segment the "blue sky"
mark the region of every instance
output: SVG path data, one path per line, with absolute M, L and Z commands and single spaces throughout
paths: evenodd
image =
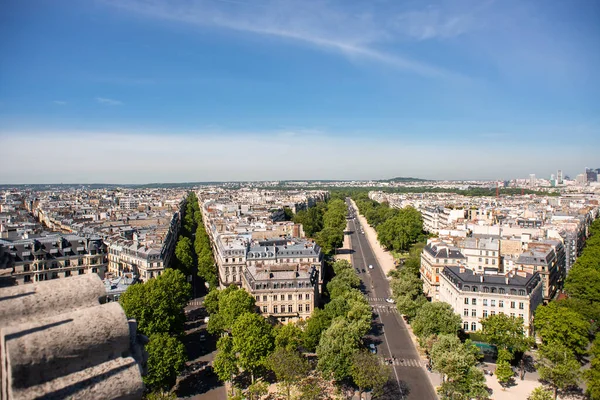
M 587 167 L 599 167 L 600 123 L 600 3 L 593 0 L 400 1 L 186 0 L 1 0 L 0 5 L 0 109 L 0 183 L 93 182 L 133 183 L 220 180 L 323 179 L 364 179 L 403 176 L 448 179 L 488 179 L 526 177 L 530 172 L 544 177 L 560 168 L 573 176 Z

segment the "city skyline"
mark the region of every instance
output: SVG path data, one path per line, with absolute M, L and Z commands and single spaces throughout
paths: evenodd
M 111 1 L 77 2 L 34 0 L 4 3 L 0 16 L 0 32 L 5 53 L 12 55 L 0 61 L 0 143 L 5 151 L 0 162 L 0 183 L 138 183 L 159 182 L 336 179 L 386 179 L 401 175 L 430 179 L 504 179 L 548 176 L 559 168 L 572 177 L 600 161 L 594 151 L 600 144 L 598 84 L 594 74 L 600 65 L 600 33 L 596 24 L 600 8 L 595 2 L 481 2 L 477 1 L 420 3 L 375 2 L 169 1 Z

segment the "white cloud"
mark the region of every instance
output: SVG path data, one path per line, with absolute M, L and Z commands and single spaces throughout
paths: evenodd
M 54 100 L 53 103 L 53 104 L 61 106 L 68 104 L 66 103 L 68 102 L 64 101 Z
M 113 99 L 101 97 L 96 97 L 96 101 L 101 104 L 106 105 L 113 106 L 122 105 L 123 103 L 121 101 Z
M 342 54 L 352 59 L 362 59 L 384 64 L 424 76 L 454 78 L 460 75 L 440 67 L 413 59 L 396 51 L 385 50 L 387 45 L 397 40 L 399 36 L 412 35 L 397 27 L 398 21 L 394 22 L 391 16 L 376 10 L 372 13 L 370 9 L 353 10 L 349 7 L 337 7 L 331 3 L 316 1 L 271 1 L 251 4 L 239 1 L 205 1 L 195 0 L 183 2 L 179 0 L 172 1 L 162 0 L 149 1 L 131 0 L 106 0 L 107 3 L 135 14 L 158 19 L 180 22 L 203 27 L 209 26 L 293 40 Z M 442 21 L 444 31 L 451 32 L 467 29 L 458 18 Z

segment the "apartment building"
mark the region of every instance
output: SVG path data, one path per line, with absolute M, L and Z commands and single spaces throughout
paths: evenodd
M 470 269 L 478 273 L 493 272 L 501 272 L 500 240 L 496 237 L 488 236 L 476 236 L 457 240 L 456 245 L 460 250 L 466 259 L 466 266 Z
M 545 302 L 548 302 L 554 298 L 562 287 L 566 276 L 565 261 L 565 253 L 563 243 L 557 240 L 546 240 L 539 242 L 533 242 L 527 243 L 527 248 L 518 258 L 515 263 L 517 271 L 526 271 L 531 274 L 537 271 L 540 275 L 542 283 L 542 291 Z
M 319 295 L 319 277 L 316 267 L 312 266 L 292 263 L 276 264 L 262 264 L 250 265 L 244 270 L 242 287 L 255 297 L 257 310 L 266 317 L 273 317 L 283 323 L 294 322 L 308 318 L 316 307 Z
M 529 335 L 533 334 L 533 319 L 536 308 L 543 302 L 542 281 L 540 274 L 536 272 L 532 274 L 524 271 L 512 272 L 506 275 L 491 275 L 477 274 L 473 271 L 463 267 L 450 266 L 443 269 L 440 276 L 439 300 L 451 305 L 455 313 L 461 315 L 463 329 L 467 332 L 473 332 L 481 329 L 481 319 L 492 315 L 501 314 L 523 318 L 525 334 Z
M 463 265 L 467 262 L 465 257 L 458 248 L 446 242 L 436 239 L 429 239 L 421 254 L 421 265 L 420 272 L 423 283 L 423 290 L 425 295 L 433 300 L 438 300 L 440 279 L 440 274 L 445 267 Z
M 12 241 L 0 240 L 0 248 L 12 258 L 12 277 L 17 285 L 91 273 L 97 273 L 103 279 L 107 269 L 107 250 L 105 245 L 99 237 L 89 238 L 75 235 L 53 234 L 46 236 Z

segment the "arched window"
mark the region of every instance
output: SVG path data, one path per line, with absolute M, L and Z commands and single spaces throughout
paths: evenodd
M 523 296 L 527 294 L 526 293 L 525 290 L 521 289 L 519 291 L 519 295 Z
M 499 294 L 505 294 L 505 289 L 504 288 L 500 288 L 499 290 Z
M 466 285 L 464 287 L 464 291 L 470 291 L 470 286 Z
M 512 295 L 516 295 L 517 293 L 516 289 L 510 289 L 510 294 Z
M 472 331 L 476 331 L 477 329 L 477 324 L 474 322 L 472 322 L 471 325 L 471 329 Z
M 473 286 L 472 288 L 472 292 L 477 292 L 478 290 L 477 291 L 477 286 Z
M 464 331 L 468 331 L 469 329 L 469 324 L 468 322 L 464 322 L 463 325 L 463 329 Z
M 489 293 L 490 289 L 489 291 L 489 287 L 485 286 L 483 288 L 483 292 L 485 293 Z
M 497 291 L 498 290 L 494 287 L 491 288 L 491 293 L 496 293 Z

